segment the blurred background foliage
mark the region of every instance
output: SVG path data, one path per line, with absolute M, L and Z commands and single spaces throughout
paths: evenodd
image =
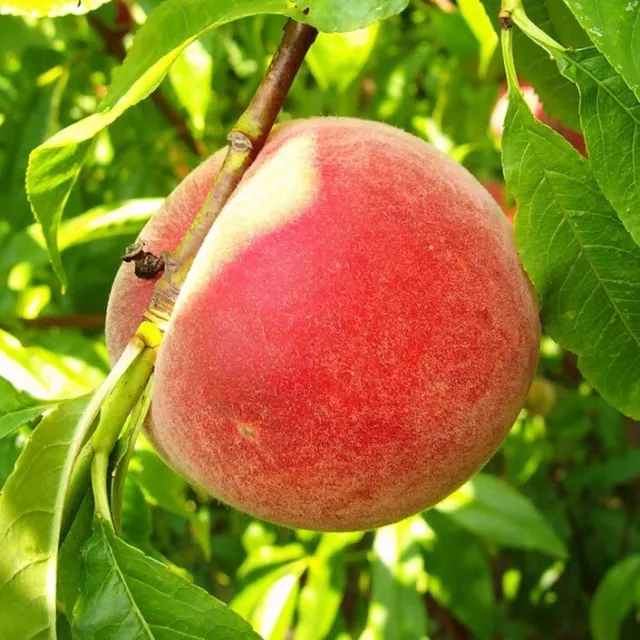
M 634 604 L 640 600 L 640 427 L 605 404 L 580 377 L 573 358 L 546 337 L 542 344 L 537 398 L 531 398 L 504 444 L 485 470 L 435 509 L 374 533 L 326 534 L 287 530 L 250 518 L 197 494 L 163 464 L 144 439 L 139 443 L 128 475 L 123 520 L 128 539 L 227 603 L 268 639 L 432 639 L 638 638 L 640 630 Z M 24 179 L 29 152 L 54 132 L 94 112 L 138 27 L 160 0 L 115 1 L 86 16 L 39 20 L 0 16 L 0 373 L 15 386 L 42 398 L 71 397 L 92 389 L 108 370 L 103 334 L 105 302 L 123 250 L 174 186 L 204 157 L 225 143 L 226 133 L 250 99 L 280 39 L 283 18 L 263 15 L 221 27 L 187 48 L 153 96 L 127 112 L 99 136 L 67 207 L 59 238 L 70 285 L 62 296 L 25 196 Z M 499 143 L 490 129 L 490 116 L 504 83 L 496 36 L 479 0 L 414 0 L 402 15 L 359 32 L 320 36 L 293 87 L 281 120 L 319 115 L 355 116 L 388 122 L 431 142 L 498 191 L 502 184 Z M 5 481 L 29 433 L 30 426 L 0 440 L 0 483 Z

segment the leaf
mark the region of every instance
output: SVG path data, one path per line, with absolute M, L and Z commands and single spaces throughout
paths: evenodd
M 498 44 L 498 37 L 485 10 L 481 0 L 458 0 L 457 4 L 461 15 L 474 35 L 479 44 L 480 52 L 479 69 L 481 76 L 484 76 L 493 57 Z
M 207 30 L 246 16 L 262 13 L 275 13 L 305 17 L 293 9 L 287 0 L 246 0 L 229 5 L 228 0 L 167 0 L 154 10 L 139 30 L 125 60 L 115 76 L 107 96 L 92 115 L 67 127 L 31 152 L 27 172 L 27 192 L 35 217 L 41 225 L 53 267 L 64 288 L 67 283 L 58 248 L 57 233 L 63 211 L 96 135 L 128 109 L 148 96 L 160 83 L 181 52 Z
M 46 16 L 55 17 L 70 14 L 84 14 L 108 2 L 110 0 L 0 0 L 0 14 L 25 15 L 23 16 L 40 17 Z
M 50 407 L 56 404 L 55 401 L 45 400 L 38 399 L 26 392 L 17 390 L 12 384 L 0 376 L 0 438 L 9 434 L 24 424 L 37 417 Z
M 640 8 L 637 0 L 565 0 L 567 4 L 579 22 L 589 35 L 593 42 L 615 68 L 620 73 L 640 100 L 640 69 L 636 63 L 640 54 L 640 39 L 638 33 L 638 12 Z
M 421 519 L 417 516 L 377 530 L 373 548 L 376 555 L 372 568 L 372 589 L 367 624 L 361 640 L 402 640 L 407 639 L 418 640 L 426 637 L 427 622 L 426 611 L 421 594 L 426 588 L 426 575 L 420 548 L 417 542 L 416 534 L 422 527 Z
M 626 616 L 630 613 L 634 603 L 640 609 L 640 555 L 634 555 L 626 558 L 610 569 L 599 584 L 591 605 L 590 618 L 590 628 L 595 640 L 618 640 L 621 625 Z
M 360 532 L 353 533 L 324 533 L 314 555 L 310 560 L 306 581 L 301 593 L 298 610 L 298 623 L 294 634 L 295 640 L 314 640 L 327 637 L 339 612 L 340 605 L 344 597 L 346 582 L 345 548 L 361 540 L 364 534 Z
M 201 138 L 204 131 L 206 113 L 212 94 L 211 86 L 212 74 L 212 58 L 210 54 L 200 42 L 195 41 L 185 48 L 176 60 L 169 72 L 169 78 L 180 102 L 187 110 L 192 127 L 197 136 Z
M 403 11 L 408 4 L 408 0 L 350 0 L 346 2 L 342 0 L 294 0 L 294 4 L 301 10 L 308 10 L 305 20 L 321 31 L 332 32 L 346 32 L 364 28 L 378 21 L 386 19 Z
M 373 48 L 379 28 L 377 23 L 367 28 L 345 33 L 320 33 L 308 53 L 305 59 L 316 81 L 324 92 L 333 87 L 340 93 L 344 92 L 358 76 L 369 58 Z
M 514 55 L 517 69 L 524 79 L 532 85 L 543 103 L 545 112 L 550 116 L 558 117 L 568 126 L 575 129 L 579 128 L 578 103 L 578 93 L 574 85 L 558 73 L 556 66 L 547 53 L 523 34 L 519 29 L 515 28 L 513 36 Z M 590 44 L 588 38 L 562 0 L 525 0 L 524 5 L 531 20 L 546 33 L 566 46 L 576 48 Z M 498 17 L 502 0 L 482 0 L 486 10 L 497 32 L 500 32 Z
M 496 478 L 487 474 L 479 473 L 449 497 L 439 503 L 435 508 L 446 515 L 457 524 L 484 539 L 493 541 L 505 546 L 540 551 L 561 559 L 567 558 L 567 550 L 564 544 L 530 500 L 508 485 Z
M 56 614 L 56 595 L 55 580 L 62 509 L 74 459 L 79 451 L 85 434 L 77 431 L 77 422 L 87 403 L 86 397 L 62 404 L 43 419 L 32 435 L 0 495 L 0 610 L 2 614 L 0 637 L 10 639 L 55 638 Z
M 602 192 L 613 206 L 621 220 L 636 242 L 640 244 L 640 212 L 637 207 L 640 202 L 640 103 L 621 77 L 602 55 L 593 48 L 568 53 L 558 58 L 558 65 L 562 73 L 577 84 L 581 96 L 580 113 L 582 127 L 594 176 Z
M 278 578 L 267 590 L 262 600 L 258 605 L 250 620 L 254 628 L 262 637 L 271 640 L 284 640 L 292 622 L 296 603 L 300 587 L 299 582 L 300 577 L 305 568 L 304 563 L 297 563 L 290 566 L 292 570 Z
M 73 397 L 93 390 L 104 378 L 104 369 L 94 366 L 94 362 L 88 362 L 91 355 L 97 361 L 95 350 L 96 343 L 82 336 L 75 336 L 61 333 L 56 336 L 56 342 L 59 349 L 67 339 L 77 355 L 69 355 L 55 352 L 40 346 L 24 346 L 16 337 L 0 329 L 0 368 L 3 377 L 16 387 L 38 397 L 48 400 Z M 106 368 L 106 362 L 100 362 L 101 366 Z
M 94 522 L 94 533 L 83 551 L 86 569 L 86 582 L 76 608 L 73 630 L 76 636 L 85 640 L 150 638 L 161 640 L 184 638 L 220 640 L 259 639 L 248 624 L 219 601 L 168 570 L 164 565 L 118 539 L 108 525 L 97 518 Z
M 503 166 L 509 190 L 518 202 L 519 208 L 515 226 L 515 235 L 522 261 L 540 296 L 544 330 L 561 346 L 578 354 L 578 365 L 583 375 L 611 405 L 633 417 L 640 417 L 640 248 L 635 244 L 595 182 L 588 162 L 559 135 L 535 119 L 518 92 L 510 98 L 503 141 Z
M 72 618 L 74 607 L 84 583 L 85 575 L 82 557 L 82 550 L 92 534 L 92 523 L 94 511 L 93 493 L 89 490 L 84 498 L 60 549 L 59 556 L 57 578 L 57 600 L 60 604 L 68 619 Z
M 491 567 L 475 538 L 453 523 L 445 516 L 434 509 L 422 514 L 430 533 L 419 538 L 425 550 L 424 562 L 428 577 L 428 589 L 436 601 L 473 631 L 473 637 L 482 640 L 489 640 L 494 637 L 495 618 L 495 603 L 493 581 Z

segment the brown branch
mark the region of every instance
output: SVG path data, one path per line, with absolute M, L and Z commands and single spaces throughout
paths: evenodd
M 79 315 L 55 316 L 43 316 L 31 319 L 12 319 L 10 323 L 5 323 L 0 321 L 0 326 L 18 325 L 24 328 L 29 329 L 64 328 L 93 329 L 104 329 L 105 325 L 105 314 L 87 314 Z
M 168 121 L 175 131 L 177 136 L 189 149 L 193 154 L 203 157 L 208 154 L 203 143 L 195 138 L 190 131 L 185 121 L 168 101 L 158 87 L 150 96 L 157 109 Z M 113 30 L 93 14 L 87 14 L 87 20 L 101 38 L 108 53 L 122 62 L 126 56 L 126 50 L 124 46 L 123 39 L 127 32 L 126 30 Z
M 228 136 L 229 145 L 224 162 L 202 207 L 178 247 L 168 258 L 166 271 L 156 285 L 151 303 L 145 317 L 161 326 L 168 320 L 183 282 L 190 267 L 208 231 L 249 167 L 253 162 L 264 145 L 296 75 L 308 50 L 317 36 L 317 30 L 311 26 L 288 20 L 282 41 L 251 102 Z

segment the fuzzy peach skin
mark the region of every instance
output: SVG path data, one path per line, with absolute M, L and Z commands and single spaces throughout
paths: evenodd
M 294 123 L 275 132 L 210 231 L 181 291 L 157 361 L 150 435 L 168 461 L 186 477 L 221 500 L 255 516 L 284 525 L 321 530 L 363 530 L 391 523 L 436 504 L 485 464 L 503 440 L 525 400 L 538 356 L 539 324 L 536 299 L 518 259 L 509 224 L 493 199 L 468 172 L 418 138 L 386 125 L 350 119 L 318 118 Z M 200 206 L 221 159 L 215 157 L 199 167 L 181 184 L 141 234 L 152 251 L 171 249 Z M 107 315 L 107 340 L 113 360 L 131 336 L 150 297 L 153 283 L 134 280 L 132 265 L 123 265 L 114 284 Z

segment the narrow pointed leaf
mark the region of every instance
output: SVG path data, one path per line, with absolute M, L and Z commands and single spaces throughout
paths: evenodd
M 0 14 L 20 15 L 34 17 L 41 17 L 48 16 L 53 17 L 71 14 L 84 14 L 108 2 L 110 0 L 0 0 Z

